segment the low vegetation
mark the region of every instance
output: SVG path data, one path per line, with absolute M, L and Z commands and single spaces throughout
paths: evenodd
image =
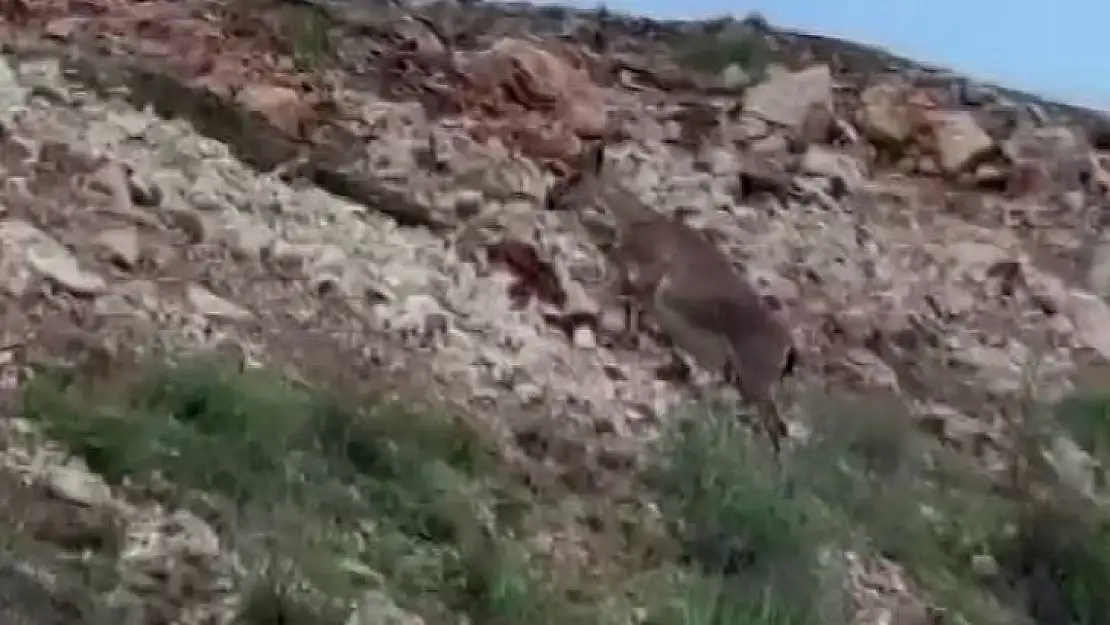
M 239 19 L 248 24 L 257 19 L 269 20 L 272 26 L 276 27 L 277 43 L 282 52 L 290 57 L 299 72 L 311 72 L 320 68 L 333 67 L 336 61 L 337 45 L 333 30 L 337 23 L 323 6 L 296 0 L 238 0 L 228 5 L 229 10 L 240 14 Z
M 557 578 L 536 554 L 520 521 L 520 511 L 537 505 L 488 443 L 460 417 L 371 397 L 337 399 L 260 371 L 227 371 L 202 362 L 160 367 L 96 393 L 63 373 L 40 373 L 25 391 L 25 414 L 112 482 L 156 480 L 172 485 L 170 498 L 208 518 L 250 571 L 241 621 L 253 625 L 347 622 L 351 604 L 381 601 L 375 610 L 419 615 L 425 623 L 641 623 L 655 625 L 801 625 L 851 622 L 858 607 L 850 580 L 881 557 L 900 566 L 915 595 L 927 598 L 932 614 L 953 623 L 1110 623 L 1110 528 L 1104 510 L 1088 499 L 1064 496 L 1067 486 L 1044 473 L 1023 480 L 1018 493 L 973 476 L 952 451 L 913 431 L 901 415 L 852 404 L 824 417 L 809 441 L 793 450 L 780 468 L 732 414 L 708 406 L 675 418 L 641 479 L 643 497 L 657 504 L 667 525 L 670 555 L 632 564 L 610 593 L 584 595 Z M 1059 407 L 1052 422 L 1066 426 L 1082 446 L 1100 458 L 1110 447 L 1110 395 L 1070 399 Z
M 684 66 L 703 72 L 717 73 L 732 65 L 739 67 L 753 81 L 761 80 L 764 76 L 768 65 L 774 60 L 774 55 L 763 35 L 757 29 L 745 28 L 737 30 L 722 29 L 721 32 L 707 34 L 691 40 L 675 51 L 676 60 Z
M 413 414 L 403 407 L 370 398 L 362 402 L 343 403 L 261 372 L 228 372 L 201 362 L 165 368 L 129 384 L 113 397 L 89 393 L 59 375 L 40 375 L 26 392 L 25 413 L 43 424 L 47 433 L 87 460 L 89 467 L 114 482 L 157 476 L 178 488 L 177 503 L 195 506 L 201 493 L 218 497 L 215 521 L 228 545 L 247 559 L 247 569 L 263 574 L 247 582 L 253 586 L 243 619 L 247 623 L 343 623 L 348 606 L 369 589 L 382 592 L 426 616 L 429 622 L 451 622 L 448 617 L 459 612 L 485 623 L 556 622 L 544 599 L 544 581 L 527 570 L 525 556 L 496 515 L 501 501 L 490 448 L 458 420 L 447 415 Z

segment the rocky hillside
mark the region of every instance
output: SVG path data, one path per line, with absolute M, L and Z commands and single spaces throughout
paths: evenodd
M 4 379 L 0 488 L 12 504 L 0 513 L 0 613 L 13 623 L 524 623 L 1107 623 L 1110 568 L 1101 463 L 1110 441 L 1103 390 L 1110 348 L 1110 124 L 1103 115 L 972 82 L 865 46 L 779 30 L 757 19 L 682 24 L 552 7 L 452 2 L 420 4 L 302 0 L 0 0 L 0 360 Z M 794 443 L 781 469 L 747 433 L 709 371 L 684 380 L 664 375 L 670 356 L 654 335 L 632 348 L 615 342 L 614 312 L 599 305 L 613 226 L 608 215 L 547 210 L 547 189 L 574 171 L 579 153 L 600 139 L 627 189 L 661 212 L 677 214 L 722 246 L 793 328 L 803 359 L 787 398 Z

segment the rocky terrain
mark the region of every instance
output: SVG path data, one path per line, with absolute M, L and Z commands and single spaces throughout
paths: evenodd
M 1081 605 L 1067 566 L 1083 568 L 1092 589 L 1110 582 L 1110 554 L 1093 553 L 1102 568 L 1038 552 L 1041 535 L 1023 525 L 1026 508 L 1083 509 L 1084 531 L 1103 538 L 1100 429 L 1068 437 L 1054 418 L 1042 429 L 1031 416 L 1061 402 L 1097 422 L 1108 412 L 1096 401 L 1110 345 L 1110 121 L 1100 113 L 1044 102 L 854 44 L 777 30 L 758 19 L 669 24 L 596 11 L 479 3 L 400 4 L 262 0 L 0 0 L 0 343 L 4 383 L 0 488 L 6 496 L 0 613 L 13 623 L 734 623 L 1107 622 L 1097 603 Z M 614 342 L 614 313 L 599 305 L 613 223 L 607 214 L 547 211 L 545 193 L 599 139 L 629 190 L 660 211 L 680 214 L 725 249 L 793 328 L 803 357 L 787 406 L 798 448 L 785 482 L 720 408 L 692 408 L 715 378 L 668 379 L 668 351 L 650 336 L 635 349 Z M 774 603 L 733 605 L 745 558 L 771 566 L 794 557 L 807 576 L 765 582 L 814 600 L 797 614 Z M 855 465 L 818 444 L 848 432 L 902 469 L 865 469 L 849 486 L 806 480 Z M 973 498 L 932 479 L 940 457 L 978 487 Z M 901 467 L 917 444 L 929 446 L 929 481 Z M 999 536 L 1027 539 L 1016 555 L 991 550 Z M 659 441 L 670 441 L 669 474 L 657 477 Z M 342 410 L 317 401 L 317 392 L 343 397 Z M 1059 518 L 1047 526 L 1079 536 Z M 850 490 L 855 503 L 829 503 Z

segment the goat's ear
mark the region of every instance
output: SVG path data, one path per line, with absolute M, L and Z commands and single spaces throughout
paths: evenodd
M 590 149 L 586 155 L 585 162 L 587 171 L 595 175 L 601 175 L 605 160 L 605 147 L 604 142 L 598 140 Z
M 794 375 L 797 370 L 799 357 L 797 348 L 792 345 L 787 350 L 784 360 L 783 367 L 780 373 L 780 379 L 785 379 Z

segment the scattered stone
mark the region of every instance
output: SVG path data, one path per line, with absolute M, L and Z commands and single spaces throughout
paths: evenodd
M 1110 308 L 1105 301 L 1090 293 L 1079 291 L 1071 291 L 1067 304 L 1068 310 L 1075 325 L 1077 338 L 1086 346 L 1095 350 L 1103 359 L 1110 360 Z
M 721 71 L 720 78 L 720 85 L 722 89 L 731 91 L 741 89 L 751 84 L 751 79 L 747 72 L 739 64 L 733 63 L 727 66 Z
M 779 163 L 763 159 L 748 158 L 743 160 L 740 166 L 739 179 L 740 196 L 745 198 L 753 194 L 766 193 L 780 197 L 788 193 L 793 186 L 793 181 L 791 177 Z
M 78 295 L 98 295 L 106 289 L 107 284 L 103 278 L 94 273 L 86 271 L 80 268 L 76 259 L 67 252 L 53 255 L 49 251 L 45 251 L 41 250 L 28 250 L 27 261 L 32 268 L 64 289 Z
M 596 337 L 592 329 L 589 326 L 583 325 L 574 328 L 573 337 L 573 344 L 580 349 L 593 349 L 597 347 Z
M 1099 463 L 1080 447 L 1070 438 L 1063 436 L 1055 436 L 1049 449 L 1045 451 L 1045 455 L 1049 461 L 1055 468 L 1064 482 L 1085 496 L 1094 497 L 1098 477 Z
M 119 574 L 119 587 L 110 595 L 112 607 L 141 615 L 144 621 L 161 620 L 184 623 L 231 623 L 236 611 L 238 596 L 233 576 L 232 561 L 221 547 L 219 538 L 211 527 L 188 511 L 180 510 L 167 514 L 156 505 L 148 509 L 139 511 L 129 520 L 117 567 Z
M 792 128 L 799 128 L 804 121 L 811 107 L 818 105 L 831 106 L 832 94 L 832 78 L 828 65 L 816 65 L 799 72 L 782 74 L 770 77 L 767 81 L 752 88 L 745 96 L 744 107 L 745 114 L 755 116 L 774 123 Z
M 25 267 L 53 282 L 63 289 L 77 295 L 94 296 L 103 292 L 107 286 L 105 280 L 97 274 L 82 269 L 77 259 L 66 248 L 43 232 L 21 220 L 9 220 L 0 223 L 0 267 L 7 266 L 4 288 L 15 295 L 21 293 L 28 284 L 28 276 Z
M 481 212 L 484 198 L 482 193 L 478 191 L 464 189 L 459 191 L 453 199 L 454 208 L 460 219 L 468 219 L 477 215 Z
M 881 83 L 869 87 L 861 94 L 860 101 L 861 106 L 858 112 L 858 122 L 863 135 L 874 143 L 885 146 L 892 145 L 903 145 L 916 133 L 917 122 L 913 108 L 906 101 L 905 89 L 899 85 L 887 83 Z
M 186 293 L 187 301 L 197 312 L 206 317 L 225 320 L 240 321 L 253 318 L 253 314 L 241 307 L 225 299 L 214 294 L 205 288 L 195 284 L 187 286 Z
M 1104 299 L 1110 301 L 1110 241 L 1097 241 L 1091 251 L 1085 278 L 1087 288 Z
M 80 18 L 73 17 L 53 19 L 44 26 L 45 34 L 52 38 L 64 41 L 69 39 L 72 35 L 80 26 L 81 22 Z
M 111 261 L 126 269 L 132 269 L 138 261 L 140 252 L 139 237 L 135 227 L 112 229 L 103 231 L 96 236 L 95 243 L 106 250 Z
M 301 132 L 300 123 L 306 115 L 303 95 L 291 88 L 271 85 L 251 84 L 238 93 L 237 100 L 247 109 L 261 114 L 272 124 L 282 131 L 291 136 L 300 136 Z
M 424 625 L 423 619 L 398 607 L 389 596 L 379 590 L 372 590 L 364 593 L 354 610 L 346 622 L 346 625 Z
M 184 207 L 172 207 L 166 209 L 163 213 L 164 218 L 168 225 L 181 231 L 186 237 L 187 242 L 191 244 L 198 244 L 209 239 L 211 228 L 201 214 L 192 208 Z
M 995 148 L 993 140 L 979 125 L 971 113 L 963 111 L 931 111 L 927 117 L 937 142 L 940 167 L 947 173 L 957 173 L 976 167 L 985 158 L 991 155 Z
M 858 162 L 848 155 L 837 153 L 831 149 L 820 146 L 811 146 L 805 153 L 801 162 L 801 171 L 807 174 L 826 177 L 839 180 L 849 192 L 855 193 L 862 188 L 864 181 L 864 175 Z
M 999 565 L 995 558 L 989 554 L 975 554 L 971 560 L 972 568 L 979 577 L 988 578 L 993 578 L 997 576 L 1001 570 Z
M 110 490 L 100 477 L 89 472 L 87 468 L 59 465 L 52 465 L 46 471 L 44 478 L 52 494 L 68 502 L 87 507 L 98 507 L 107 504 L 112 498 Z

